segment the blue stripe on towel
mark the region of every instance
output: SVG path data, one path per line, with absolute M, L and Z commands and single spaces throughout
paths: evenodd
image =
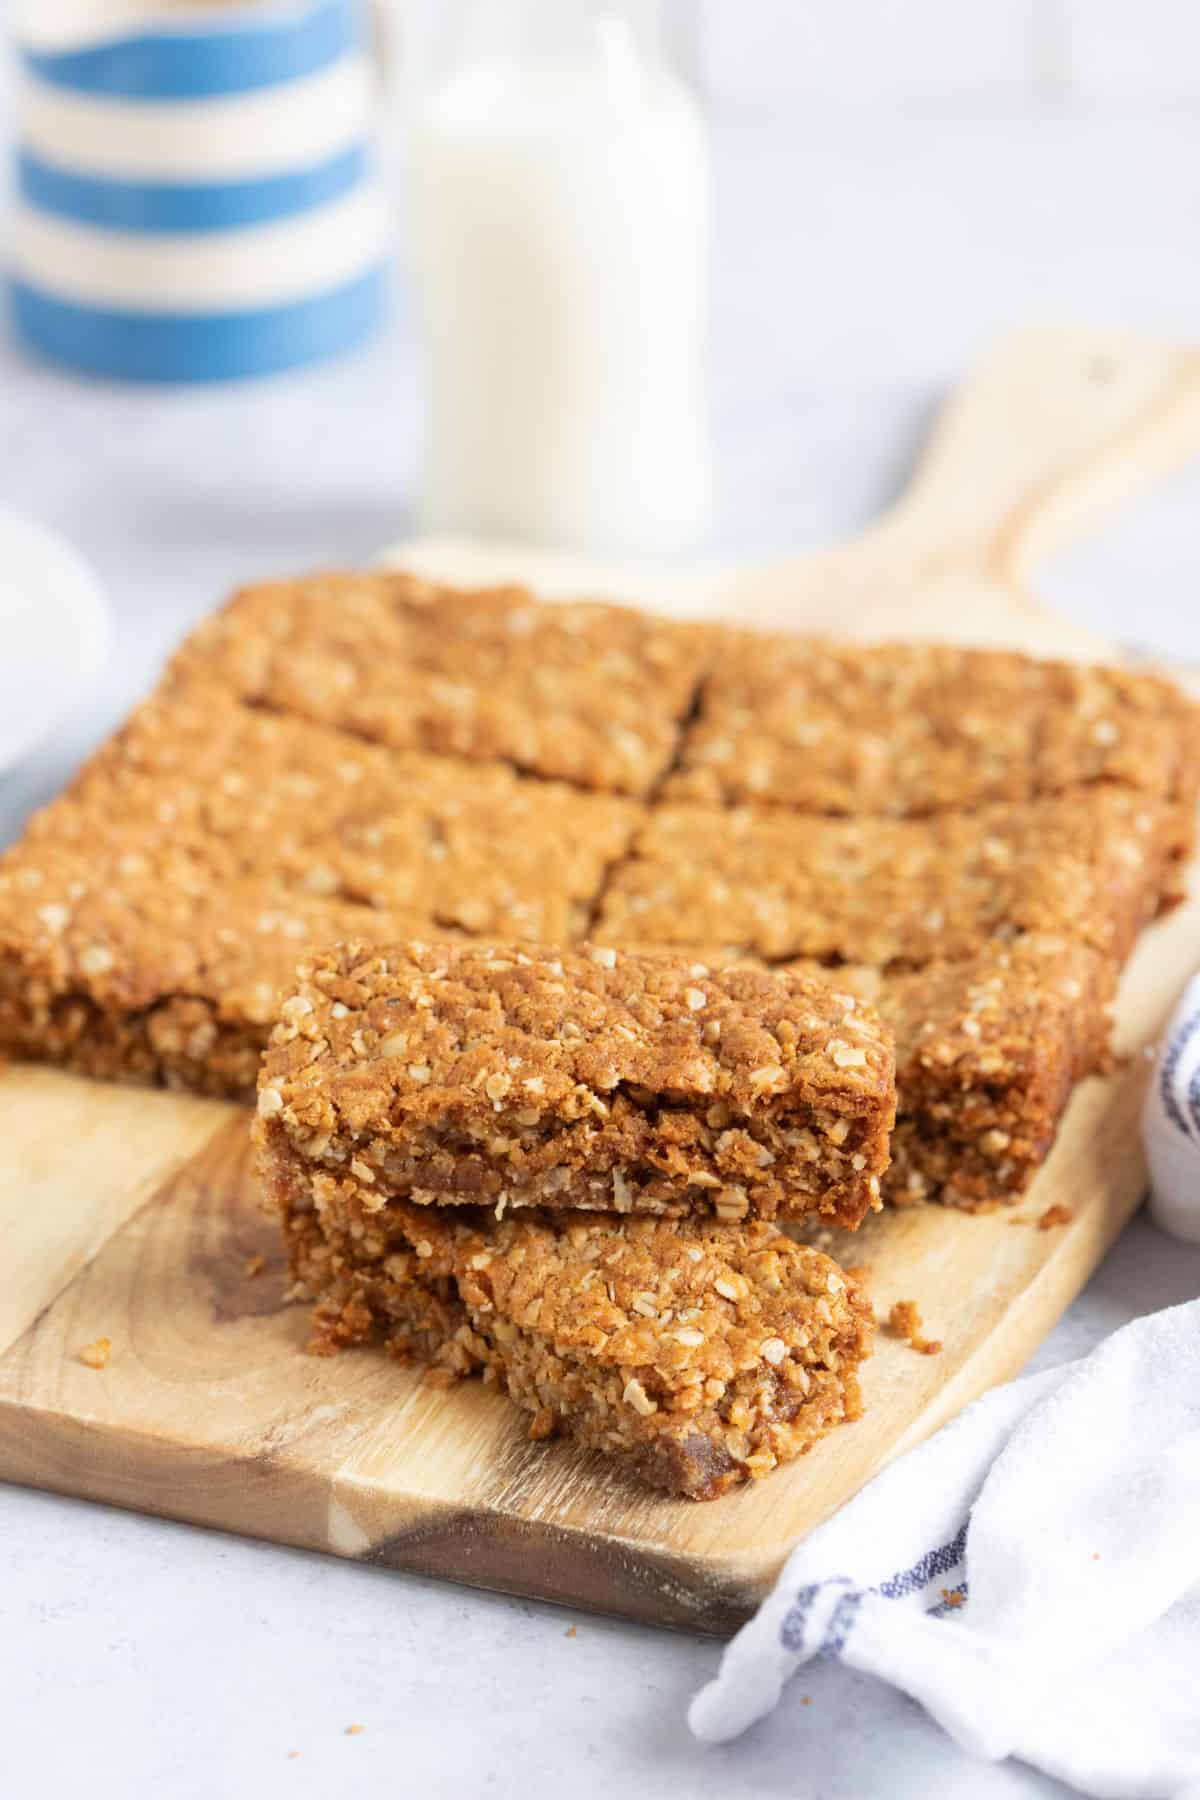
M 344 286 L 319 296 L 272 307 L 217 314 L 166 314 L 114 311 L 69 302 L 18 280 L 12 284 L 12 302 L 18 331 L 32 348 L 56 360 L 95 375 L 147 381 L 210 382 L 285 370 L 347 350 L 368 336 L 383 316 L 386 294 L 386 270 L 378 266 Z
M 56 166 L 25 150 L 17 155 L 17 177 L 20 194 L 35 209 L 90 226 L 136 233 L 206 233 L 281 221 L 342 198 L 366 178 L 368 156 L 358 144 L 321 163 L 277 175 L 232 182 L 163 182 L 133 181 L 90 175 Z
M 267 10 L 255 5 L 216 22 L 211 13 L 164 28 L 134 33 L 72 51 L 23 51 L 24 65 L 43 82 L 80 93 L 145 100 L 195 99 L 250 91 L 300 79 L 327 67 L 363 41 L 359 0 L 319 0 L 314 4 L 292 4 Z

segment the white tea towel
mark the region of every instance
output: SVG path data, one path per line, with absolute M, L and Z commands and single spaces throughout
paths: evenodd
M 795 1669 L 814 1657 L 835 1658 L 913 1695 L 966 1750 L 991 1760 L 1016 1755 L 1094 1795 L 1175 1799 L 1200 1780 L 1200 1300 L 1132 1322 L 1082 1361 L 1010 1384 L 984 1397 L 924 1445 L 889 1468 L 793 1552 L 771 1596 L 725 1650 L 717 1678 L 693 1700 L 689 1723 L 710 1743 L 733 1738 L 774 1708 Z
M 1161 1044 L 1144 1106 L 1143 1131 L 1152 1187 L 1150 1209 L 1157 1225 L 1175 1237 L 1200 1244 L 1200 974 L 1186 986 Z

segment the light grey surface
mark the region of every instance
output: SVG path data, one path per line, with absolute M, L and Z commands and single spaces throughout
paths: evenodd
M 118 1800 L 382 1793 L 399 1796 L 740 1796 L 1035 1796 L 1067 1792 L 1024 1768 L 968 1763 L 907 1700 L 823 1666 L 804 1675 L 775 1718 L 736 1747 L 704 1752 L 686 1736 L 684 1704 L 715 1664 L 714 1644 L 598 1621 L 0 1487 L 0 1794 Z M 720 134 L 721 238 L 715 297 L 714 402 L 724 484 L 711 547 L 748 555 L 818 543 L 861 524 L 894 493 L 943 387 L 991 329 L 1019 319 L 1111 318 L 1200 335 L 1200 122 L 1185 115 L 1078 119 L 876 114 L 733 126 Z M 0 469 L 5 499 L 65 531 L 100 570 L 118 606 L 119 650 L 103 690 L 48 750 L 0 788 L 0 838 L 146 686 L 162 653 L 235 579 L 366 555 L 403 533 L 416 438 L 416 359 L 401 314 L 388 340 L 355 361 L 272 385 L 198 393 L 142 393 L 75 383 L 0 348 Z M 1046 572 L 1045 590 L 1080 617 L 1178 656 L 1199 657 L 1200 469 L 1193 469 Z M 1173 1245 L 1139 1220 L 1037 1358 L 1038 1365 L 1079 1354 L 1126 1318 L 1200 1293 L 1200 1252 Z

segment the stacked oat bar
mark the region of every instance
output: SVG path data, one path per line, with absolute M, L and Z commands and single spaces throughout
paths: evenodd
M 773 1221 L 819 1211 L 852 1226 L 877 1199 L 896 1104 L 891 1043 L 874 1011 L 810 975 L 710 969 L 687 958 L 586 947 L 580 951 L 454 944 L 350 945 L 311 958 L 287 999 L 260 1077 L 257 1128 L 261 1167 L 304 1289 L 317 1296 L 319 1348 L 374 1338 L 460 1375 L 481 1368 L 530 1412 L 535 1437 L 563 1429 L 673 1492 L 707 1499 L 796 1455 L 858 1408 L 857 1368 L 869 1345 L 869 1309 L 857 1285 L 823 1254 L 794 1244 Z
M 133 1078 L 250 1100 L 273 1023 L 286 1003 L 258 1100 L 269 1176 L 328 1344 L 374 1334 L 454 1367 L 483 1367 L 534 1410 L 688 1493 L 714 1492 L 799 1448 L 854 1403 L 853 1371 L 866 1342 L 854 1283 L 781 1235 L 776 1222 L 810 1210 L 851 1225 L 869 1205 L 933 1198 L 973 1207 L 1016 1197 L 1047 1154 L 1074 1083 L 1102 1063 L 1116 976 L 1140 929 L 1174 899 L 1190 844 L 1200 753 L 1196 711 L 1168 684 L 1152 677 L 947 647 L 848 648 L 682 624 L 595 604 L 542 606 L 521 590 L 455 593 L 402 574 L 330 575 L 247 590 L 193 634 L 150 699 L 0 860 L 0 1047 L 103 1077 Z M 695 1286 L 716 1256 L 734 1297 Z M 886 1166 L 893 1037 L 899 1110 Z M 518 1266 L 563 1302 L 536 1308 Z

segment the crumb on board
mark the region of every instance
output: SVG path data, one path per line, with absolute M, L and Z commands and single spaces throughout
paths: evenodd
M 1045 1210 L 1038 1219 L 1038 1229 L 1043 1231 L 1068 1224 L 1074 1219 L 1074 1211 L 1069 1207 L 1060 1203 L 1056 1203 Z
M 564 1635 L 570 1639 L 576 1638 L 578 1634 L 576 1626 L 573 1625 L 567 1629 Z
M 293 1749 L 287 1753 L 288 1760 L 295 1760 L 300 1758 L 301 1752 L 297 1749 Z
M 906 1341 L 915 1352 L 930 1356 L 940 1354 L 944 1347 L 942 1340 L 927 1338 L 922 1333 L 923 1320 L 917 1303 L 912 1300 L 900 1300 L 893 1304 L 888 1317 L 888 1327 L 892 1334 Z
M 1095 1551 L 1092 1555 L 1092 1561 L 1100 1561 L 1100 1553 Z
M 345 1728 L 345 1735 L 352 1736 L 361 1734 L 364 1730 L 364 1726 L 360 1723 L 352 1723 Z
M 527 1436 L 530 1441 L 541 1441 L 554 1435 L 557 1422 L 555 1412 L 549 1407 L 543 1406 L 534 1415 L 528 1427 Z
M 108 1337 L 99 1337 L 81 1348 L 78 1354 L 80 1362 L 91 1369 L 101 1370 L 107 1367 L 111 1357 L 112 1343 Z
M 940 1591 L 942 1601 L 947 1608 L 955 1609 L 963 1605 L 965 1597 L 961 1590 L 952 1590 L 943 1587 Z
M 423 1380 L 426 1385 L 435 1388 L 446 1388 L 457 1385 L 459 1377 L 452 1369 L 441 1367 L 436 1367 L 423 1370 Z M 401 1361 L 407 1360 L 401 1352 L 393 1350 L 393 1354 Z
M 243 1273 L 246 1278 L 253 1279 L 262 1273 L 266 1266 L 266 1258 L 264 1254 L 259 1253 L 248 1258 L 244 1265 Z
M 812 1695 L 803 1695 L 801 1698 L 801 1704 L 807 1706 L 812 1704 Z

